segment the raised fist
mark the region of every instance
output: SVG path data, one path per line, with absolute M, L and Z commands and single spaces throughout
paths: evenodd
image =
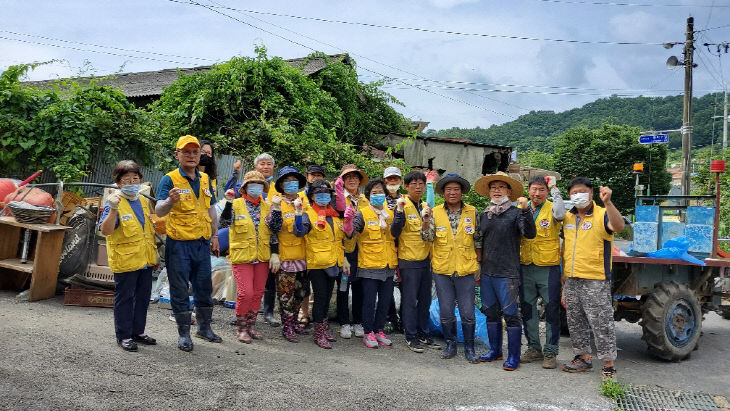
M 169 192 L 169 197 L 168 195 L 169 200 L 173 203 L 177 203 L 180 199 L 180 189 L 176 187 L 173 187 Z
M 334 183 L 336 192 L 339 193 L 343 192 L 344 190 L 344 180 L 340 177 L 338 177 L 335 181 Z
M 519 205 L 519 208 L 523 210 L 527 209 L 528 205 L 528 199 L 524 197 L 519 197 L 517 201 L 518 201 Z
M 425 222 L 430 221 L 430 220 L 432 216 L 432 211 L 430 207 L 426 204 L 423 208 L 421 212 L 421 216 L 423 221 Z
M 280 206 L 282 199 L 282 198 L 279 194 L 272 196 L 271 201 L 272 205 L 279 206 Z
M 436 180 L 438 176 L 437 172 L 433 170 L 429 170 L 426 174 L 426 177 L 427 183 L 432 183 Z
M 609 187 L 605 186 L 601 186 L 599 189 L 599 196 L 604 205 L 611 202 L 612 191 Z
M 118 193 L 114 193 L 107 198 L 107 201 L 111 209 L 118 209 L 118 208 L 120 201 L 120 197 Z
M 227 200 L 231 200 L 235 199 L 235 193 L 233 189 L 228 189 L 225 193 L 224 195 Z
M 404 211 L 405 202 L 405 198 L 401 197 L 399 197 L 396 202 L 397 210 L 397 211 L 402 212 Z
M 344 219 L 347 220 L 351 220 L 354 218 L 355 214 L 354 208 L 350 206 L 349 206 L 345 209 L 344 214 Z
M 300 197 L 297 197 L 293 202 L 293 207 L 294 205 L 296 215 L 302 215 L 303 211 L 303 206 L 302 201 Z
M 547 184 L 548 190 L 550 190 L 554 187 L 556 186 L 556 180 L 554 176 L 545 176 L 544 178 Z

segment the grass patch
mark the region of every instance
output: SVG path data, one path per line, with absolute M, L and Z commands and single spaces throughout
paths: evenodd
M 601 395 L 605 396 L 613 400 L 617 400 L 622 397 L 626 394 L 626 389 L 628 388 L 628 384 L 622 384 L 618 382 L 611 379 L 604 379 L 601 383 Z

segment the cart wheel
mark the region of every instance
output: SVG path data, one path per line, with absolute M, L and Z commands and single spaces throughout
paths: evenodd
M 641 324 L 643 332 L 642 339 L 647 343 L 650 353 L 660 358 L 671 361 L 679 361 L 687 358 L 697 345 L 700 337 L 702 324 L 702 313 L 697 299 L 692 291 L 685 285 L 672 281 L 656 285 L 653 291 L 641 306 L 642 316 Z

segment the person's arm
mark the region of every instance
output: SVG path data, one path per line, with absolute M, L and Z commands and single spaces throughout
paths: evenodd
M 557 221 L 562 221 L 565 217 L 566 212 L 565 208 L 564 201 L 561 194 L 559 189 L 556 187 L 552 187 L 550 192 L 553 199 L 552 216 Z
M 161 179 L 157 192 L 157 201 L 155 207 L 155 214 L 159 217 L 163 217 L 168 214 L 174 205 L 179 201 L 180 197 L 179 189 L 174 186 L 170 177 L 166 175 Z
M 606 214 L 608 217 L 607 229 L 611 231 L 609 234 L 622 231 L 625 227 L 625 222 L 622 216 L 611 200 L 612 191 L 609 187 L 601 186 L 600 189 L 599 196 L 606 209 Z
M 111 235 L 117 226 L 118 224 L 118 208 L 119 200 L 118 195 L 113 195 L 108 198 L 108 203 L 104 206 L 102 214 L 100 218 L 101 222 L 99 226 L 101 233 L 106 236 Z
M 438 175 L 435 171 L 431 170 L 426 173 L 426 201 L 431 208 L 435 207 L 434 182 Z
M 311 223 L 308 212 L 303 214 L 303 215 L 295 217 L 295 223 L 294 227 L 293 232 L 296 237 L 303 237 L 307 235 L 310 231 L 312 226 L 311 227 Z
M 435 226 L 432 218 L 428 221 L 423 223 L 421 227 L 420 236 L 421 234 L 421 239 L 425 242 L 433 242 L 435 239 Z
M 219 228 L 223 228 L 230 227 L 233 223 L 233 213 L 232 211 L 233 207 L 231 201 L 226 201 L 224 208 L 219 218 Z
M 391 225 L 391 235 L 395 238 L 399 237 L 405 225 L 406 219 L 404 211 L 404 204 L 405 200 L 401 197 L 396 201 L 396 207 L 394 211 L 394 218 Z
M 475 249 L 477 249 L 478 256 L 481 256 L 482 241 L 484 234 L 481 230 L 481 220 L 484 216 L 484 212 L 480 212 L 482 213 L 477 214 L 475 232 L 473 237 Z
M 348 235 L 346 234 L 348 238 L 352 238 L 357 234 L 362 232 L 364 228 L 365 224 L 364 223 L 364 218 L 361 211 L 357 211 L 353 219 L 352 223 L 353 231 Z
M 217 236 L 218 228 L 217 213 L 215 209 L 215 206 L 211 205 L 208 210 L 208 215 L 211 219 L 211 232 L 212 234 L 210 240 L 210 247 L 212 254 L 219 255 L 220 250 L 218 240 L 218 234 Z
M 517 222 L 519 231 L 524 237 L 528 239 L 532 239 L 536 237 L 536 228 L 532 212 L 530 207 L 525 203 L 523 208 L 519 209 L 519 214 L 517 217 Z
M 241 164 L 240 160 L 238 160 L 234 163 L 233 170 L 231 176 L 227 182 L 226 183 L 224 188 L 224 192 L 228 191 L 229 189 L 233 189 L 238 181 L 240 173 Z
M 336 210 L 344 212 L 346 208 L 346 202 L 344 190 L 344 181 L 339 176 L 335 181 L 335 193 L 336 199 L 335 197 Z M 352 206 L 356 208 L 356 205 Z
M 275 209 L 271 208 L 270 214 L 266 217 L 265 222 L 269 229 L 273 233 L 278 233 L 281 229 L 283 225 L 283 221 L 282 214 L 280 209 Z

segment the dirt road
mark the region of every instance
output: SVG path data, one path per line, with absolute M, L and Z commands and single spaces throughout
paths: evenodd
M 0 291 L 0 409 L 129 409 L 133 408 L 212 409 L 346 409 L 438 409 L 451 408 L 497 410 L 528 409 L 544 410 L 611 409 L 612 403 L 599 395 L 600 376 L 597 371 L 575 375 L 541 368 L 539 364 L 524 364 L 515 372 L 503 372 L 498 364 L 467 364 L 460 347 L 459 356 L 452 360 L 441 360 L 433 349 L 418 355 L 405 348 L 402 334 L 391 335 L 395 343 L 392 348 L 366 349 L 358 339 L 337 341 L 332 350 L 322 350 L 313 344 L 310 335 L 297 344 L 288 343 L 280 335 L 280 331 L 264 325 L 260 327 L 266 339 L 249 345 L 238 343 L 233 336 L 234 328 L 224 323 L 232 314 L 232 310 L 216 307 L 214 329 L 225 339 L 221 345 L 194 339 L 196 349 L 190 354 L 176 349 L 176 328 L 168 318 L 170 311 L 151 306 L 148 318 L 148 333 L 158 340 L 159 346 L 141 347 L 138 353 L 126 353 L 115 344 L 111 309 L 64 307 L 60 298 L 33 303 L 15 301 L 15 293 Z M 687 361 L 680 363 L 661 362 L 647 357 L 638 325 L 617 322 L 618 344 L 621 349 L 617 365 L 622 382 L 730 396 L 730 323 L 713 313 L 707 315 L 700 349 Z M 568 339 L 562 338 L 559 362 L 572 358 Z

